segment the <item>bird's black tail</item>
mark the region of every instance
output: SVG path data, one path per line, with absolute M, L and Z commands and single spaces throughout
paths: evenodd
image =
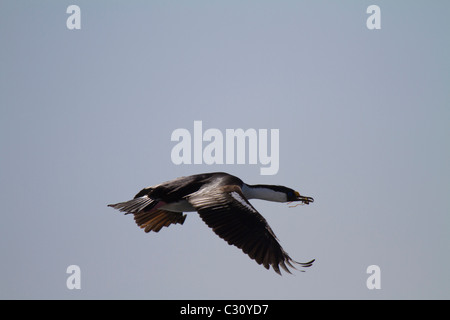
M 140 197 L 127 201 L 114 204 L 109 204 L 108 206 L 118 210 L 127 214 L 131 213 L 133 214 L 138 213 L 144 209 L 151 209 L 157 202 L 145 195 L 145 196 Z

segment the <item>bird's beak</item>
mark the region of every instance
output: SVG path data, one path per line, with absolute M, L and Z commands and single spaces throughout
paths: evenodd
M 295 190 L 295 194 L 297 198 L 298 199 L 295 201 L 300 201 L 304 203 L 304 204 L 308 204 L 314 202 L 314 199 L 312 197 L 308 197 L 300 195 L 300 193 L 296 191 Z

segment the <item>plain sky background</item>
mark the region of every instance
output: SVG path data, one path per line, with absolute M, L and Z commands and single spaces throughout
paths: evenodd
M 449 299 L 450 229 L 450 46 L 449 1 L 267 1 L 0 1 L 0 201 L 1 205 L 0 242 L 0 298 L 56 299 Z M 317 260 L 306 272 L 281 276 L 260 266 L 214 234 L 195 213 L 189 213 L 183 226 L 176 225 L 148 235 L 136 226 L 131 216 L 125 216 L 106 205 L 132 198 L 141 188 L 188 174 L 223 170 L 241 177 L 246 183 L 284 184 L 316 199 L 312 205 L 289 208 L 286 204 L 252 201 L 256 208 L 265 216 L 286 251 L 297 261 Z M 171 133 L 178 128 L 193 130 L 194 119 L 203 121 L 203 129 L 280 129 L 280 169 L 276 176 L 260 176 L 259 165 L 174 165 L 171 160 Z M 381 31 L 366 28 L 367 7 L 373 3 L 381 7 Z M 72 3 L 81 7 L 81 30 L 66 29 L 67 9 Z M 81 290 L 66 289 L 67 267 L 74 264 L 81 268 Z M 381 290 L 367 290 L 367 267 L 374 264 L 381 268 Z

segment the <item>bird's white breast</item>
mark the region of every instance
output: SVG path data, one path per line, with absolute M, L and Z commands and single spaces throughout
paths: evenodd
M 184 199 L 179 201 L 166 204 L 160 207 L 160 209 L 175 212 L 187 212 L 196 211 L 192 205 L 186 200 L 185 201 Z

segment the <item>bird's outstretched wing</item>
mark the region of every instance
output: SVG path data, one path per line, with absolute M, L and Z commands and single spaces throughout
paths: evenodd
M 281 276 L 280 267 L 289 273 L 291 273 L 287 266 L 296 269 L 292 263 L 300 264 L 303 268 L 311 266 L 314 260 L 304 263 L 293 261 L 280 245 L 274 233 L 263 216 L 256 210 L 244 196 L 240 187 L 235 185 L 226 185 L 215 188 L 208 188 L 202 189 L 190 195 L 187 199 L 198 212 L 203 221 L 220 237 L 229 243 L 241 249 L 259 264 L 261 264 L 268 270 L 270 266 Z

